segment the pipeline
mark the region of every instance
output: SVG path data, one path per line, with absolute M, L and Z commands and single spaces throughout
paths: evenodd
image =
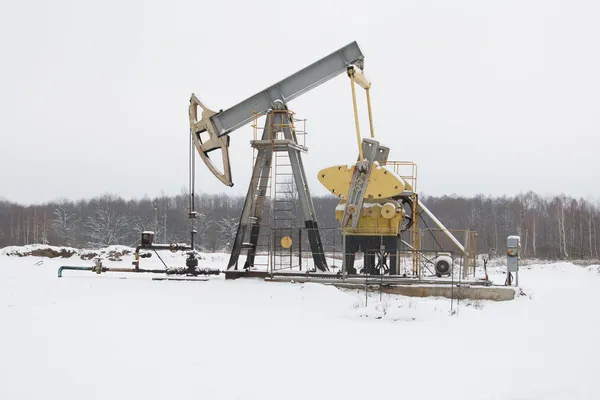
M 60 266 L 58 270 L 58 278 L 61 278 L 62 276 L 62 271 L 65 270 L 72 270 L 87 271 L 91 271 L 96 267 L 87 267 L 69 266 Z
M 152 273 L 172 275 L 190 275 L 194 276 L 201 275 L 219 275 L 222 271 L 208 268 L 201 268 L 194 267 L 191 270 L 190 267 L 174 269 L 143 269 L 139 268 L 139 264 L 132 268 L 111 268 L 102 266 L 101 260 L 97 259 L 94 266 L 89 267 L 77 266 L 61 266 L 58 270 L 58 278 L 62 278 L 62 271 L 65 270 L 88 271 L 96 272 L 98 274 L 109 272 L 143 273 Z
M 133 268 L 112 268 L 104 267 L 101 260 L 97 258 L 94 265 L 90 267 L 76 266 L 61 266 L 58 270 L 58 277 L 61 278 L 63 270 L 90 271 L 100 274 L 104 272 L 148 273 L 155 273 L 171 275 L 189 275 L 193 276 L 202 275 L 219 275 L 221 271 L 208 268 L 198 269 L 198 260 L 192 252 L 188 253 L 186 261 L 186 268 L 169 269 L 166 264 L 158 254 L 156 250 L 168 250 L 172 252 L 192 250 L 192 247 L 184 244 L 150 244 L 144 244 L 136 247 L 134 254 Z M 140 258 L 145 258 L 151 255 L 141 255 L 139 250 L 153 250 L 164 265 L 165 269 L 143 269 L 139 268 Z M 142 243 L 144 238 L 142 234 Z
M 193 250 L 191 247 L 183 244 L 151 244 L 147 245 L 141 245 L 136 247 L 134 254 L 134 261 L 131 263 L 139 270 L 140 258 L 146 258 L 151 255 L 141 255 L 139 250 L 153 250 L 157 255 L 163 264 L 165 263 L 156 252 L 158 250 L 168 250 L 172 252 L 189 250 Z
M 61 278 L 62 276 L 62 271 L 65 270 L 90 271 L 95 272 L 98 274 L 106 272 L 122 272 L 145 273 L 169 273 L 163 269 L 150 269 L 128 268 L 113 268 L 93 266 L 92 267 L 74 266 L 61 266 L 58 270 L 58 277 Z

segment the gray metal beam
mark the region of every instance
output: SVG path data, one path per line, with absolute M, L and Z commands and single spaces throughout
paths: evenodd
M 349 65 L 356 65 L 363 70 L 364 64 L 364 57 L 356 42 L 352 42 L 338 50 L 271 86 L 228 109 L 217 113 L 210 118 L 219 136 L 223 136 L 245 125 L 254 119 L 254 114 L 264 115 L 268 110 L 272 108 L 275 101 L 280 100 L 285 104 L 316 87 L 345 72 Z
M 418 201 L 418 205 L 432 220 L 438 227 L 457 247 L 463 254 L 466 254 L 465 248 L 458 240 L 444 225 L 419 199 Z
M 347 204 L 344 211 L 344 215 L 342 221 L 342 227 L 346 227 L 348 222 L 352 217 L 352 228 L 355 229 L 357 228 L 363 205 L 365 192 L 369 182 L 369 179 L 373 163 L 377 160 L 386 160 L 389 153 L 389 149 L 384 147 L 383 151 L 379 153 L 379 142 L 370 138 L 364 138 L 361 144 L 364 158 L 367 161 L 359 160 L 359 164 L 364 163 L 361 168 L 358 164 L 353 173 L 351 183 L 348 194 Z

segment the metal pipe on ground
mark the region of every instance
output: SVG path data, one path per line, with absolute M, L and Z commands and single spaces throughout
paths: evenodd
M 110 272 L 122 272 L 145 273 L 167 273 L 167 271 L 163 269 L 149 269 L 127 268 L 111 268 L 103 267 L 99 268 L 95 266 L 90 267 L 76 266 L 61 266 L 58 270 L 58 277 L 61 278 L 63 270 L 88 271 L 99 273 Z
M 60 266 L 58 270 L 58 278 L 61 278 L 62 276 L 62 271 L 65 270 L 72 270 L 87 271 L 91 271 L 96 267 L 86 267 L 68 266 Z

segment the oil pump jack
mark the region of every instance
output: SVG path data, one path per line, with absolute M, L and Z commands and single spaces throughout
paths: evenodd
M 307 148 L 299 144 L 294 126 L 293 114 L 288 108 L 288 102 L 346 72 L 351 82 L 359 154 L 355 166 L 335 166 L 319 171 L 318 179 L 330 192 L 340 198 L 335 217 L 340 221 L 344 244 L 344 268 L 347 273 L 353 274 L 354 253 L 360 249 L 365 253 L 365 265 L 368 274 L 375 271 L 374 252 L 379 251 L 364 244 L 374 237 L 379 238 L 380 247 L 392 253 L 396 251 L 399 235 L 416 224 L 417 208 L 429 215 L 464 253 L 464 248 L 418 199 L 410 183 L 386 167 L 390 150 L 374 139 L 373 123 L 370 102 L 370 83 L 364 74 L 364 56 L 356 42 L 352 42 L 301 70 L 229 108 L 216 112 L 208 108 L 192 93 L 189 108 L 190 133 L 196 150 L 211 172 L 225 185 L 233 186 L 229 154 L 230 134 L 261 116 L 266 116 L 261 138 L 250 142 L 257 153 L 227 269 L 237 269 L 240 254 L 246 250 L 245 270 L 254 267 L 269 179 L 275 153 L 284 151 L 288 154 L 296 188 L 315 268 L 321 271 L 328 271 L 315 211 L 307 182 L 301 154 L 307 152 Z M 365 88 L 367 98 L 371 138 L 361 139 L 356 102 L 355 85 Z M 219 170 L 210 158 L 210 152 L 221 150 L 223 170 Z M 418 240 L 415 235 L 411 249 Z M 389 273 L 396 274 L 393 268 Z
M 189 113 L 191 132 L 195 146 L 201 158 L 213 174 L 223 183 L 228 186 L 233 186 L 228 149 L 231 132 L 249 123 L 258 116 L 266 115 L 266 120 L 260 140 L 255 140 L 250 143 L 258 151 L 227 269 L 237 268 L 238 258 L 243 250 L 247 251 L 244 269 L 253 267 L 266 197 L 266 190 L 275 152 L 287 152 L 289 157 L 298 196 L 313 258 L 315 267 L 322 271 L 328 270 L 314 207 L 310 193 L 302 160 L 301 153 L 306 153 L 307 148 L 299 144 L 292 120 L 293 116 L 287 105 L 292 100 L 347 71 L 348 67 L 364 68 L 364 57 L 357 43 L 353 42 L 347 45 L 247 99 L 224 111 L 215 112 L 204 106 L 193 93 L 190 100 Z M 210 158 L 210 152 L 220 149 L 222 155 L 223 171 L 219 171 Z M 205 132 L 209 135 L 206 141 L 201 135 Z M 203 109 L 200 116 L 197 108 Z

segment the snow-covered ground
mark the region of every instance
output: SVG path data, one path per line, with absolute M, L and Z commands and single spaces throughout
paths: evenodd
M 580 267 L 565 263 L 527 266 L 519 273 L 524 295 L 511 302 L 465 301 L 451 303 L 449 299 L 419 298 L 373 294 L 365 301 L 365 294 L 316 284 L 268 283 L 258 280 L 225 281 L 223 277 L 212 277 L 206 282 L 152 281 L 152 276 L 110 273 L 99 275 L 88 272 L 66 271 L 60 280 L 56 275 L 59 265 L 93 265 L 75 255 L 68 259 L 0 255 L 0 399 L 147 399 L 344 399 L 389 398 L 435 399 L 600 399 L 600 275 L 598 266 Z M 201 266 L 222 268 L 228 257 L 223 254 L 206 254 Z M 161 254 L 168 264 L 183 266 L 182 256 L 165 252 Z M 130 254 L 121 261 L 104 261 L 107 266 L 130 266 Z M 505 281 L 499 267 L 489 273 L 497 283 Z M 143 267 L 159 267 L 156 257 L 142 260 Z

